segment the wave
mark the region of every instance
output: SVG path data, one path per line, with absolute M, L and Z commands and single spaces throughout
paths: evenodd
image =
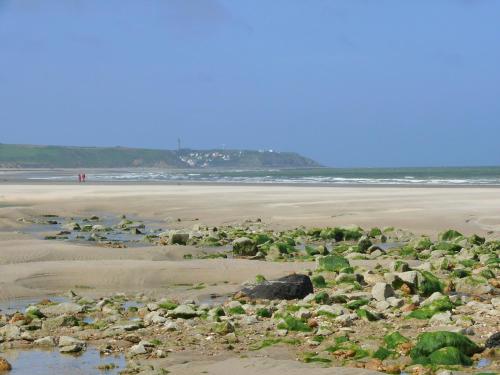
M 421 176 L 417 177 L 413 176 L 389 177 L 385 176 L 375 177 L 351 177 L 317 175 L 302 175 L 295 173 L 289 177 L 285 173 L 276 175 L 270 174 L 254 175 L 240 171 L 234 171 L 230 173 L 219 172 L 215 173 L 192 173 L 147 171 L 143 172 L 120 172 L 109 173 L 88 173 L 86 178 L 90 181 L 111 182 L 115 181 L 134 182 L 148 181 L 153 182 L 203 182 L 226 183 L 271 184 L 314 184 L 337 185 L 458 185 L 500 185 L 500 177 L 453 177 Z M 28 177 L 32 180 L 44 180 L 67 181 L 75 180 L 74 176 L 61 175 L 57 176 L 40 176 Z

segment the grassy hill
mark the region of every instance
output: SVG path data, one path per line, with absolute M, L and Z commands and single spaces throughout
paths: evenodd
M 85 147 L 21 145 L 0 144 L 0 167 L 5 168 L 74 168 L 78 167 L 95 168 L 161 167 L 166 168 L 244 168 L 248 169 L 259 168 L 292 168 L 319 167 L 320 165 L 314 161 L 295 153 L 264 151 L 240 150 L 197 150 L 183 149 L 178 151 L 129 148 L 119 147 Z

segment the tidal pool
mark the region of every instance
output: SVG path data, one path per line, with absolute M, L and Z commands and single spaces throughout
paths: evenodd
M 42 300 L 47 299 L 55 303 L 67 302 L 68 298 L 60 296 L 44 296 L 46 297 L 28 298 L 22 298 L 0 301 L 0 314 L 13 314 L 17 312 L 24 312 L 27 307 L 31 305 L 35 305 L 41 302 Z
M 0 354 L 12 364 L 12 370 L 8 375 L 23 375 L 27 374 L 34 375 L 48 375 L 59 374 L 63 375 L 94 374 L 117 374 L 126 367 L 126 362 L 123 355 L 117 356 L 101 356 L 99 352 L 95 349 L 90 348 L 82 354 L 77 356 L 61 354 L 57 351 L 32 350 L 9 350 Z M 106 371 L 98 369 L 98 366 L 113 364 L 117 367 Z

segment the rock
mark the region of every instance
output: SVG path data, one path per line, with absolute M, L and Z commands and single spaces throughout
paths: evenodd
M 159 324 L 163 323 L 167 320 L 165 317 L 161 316 L 159 311 L 152 311 L 144 316 L 144 322 L 149 325 L 152 324 Z
M 317 316 L 318 315 L 323 315 L 338 316 L 342 315 L 346 313 L 346 309 L 341 305 L 321 305 L 316 311 Z
M 389 269 L 393 272 L 400 272 L 398 273 L 410 271 L 410 267 L 408 263 L 400 260 L 396 260 L 390 264 Z
M 174 231 L 169 234 L 169 242 L 170 244 L 187 245 L 188 242 L 190 237 L 190 234 L 184 232 Z
M 147 354 L 148 352 L 145 345 L 141 342 L 137 344 L 132 346 L 129 351 L 130 355 L 134 356 L 139 355 Z
M 400 307 L 404 305 L 404 299 L 400 298 L 393 297 L 389 297 L 388 299 L 387 297 L 387 302 L 393 307 Z
M 489 337 L 486 342 L 485 345 L 486 348 L 499 348 L 500 346 L 500 332 L 496 332 Z
M 394 290 L 390 284 L 384 283 L 378 283 L 373 286 L 372 291 L 372 297 L 377 300 L 379 301 L 383 301 L 390 297 L 394 296 Z
M 312 282 L 308 276 L 300 274 L 292 274 L 272 281 L 268 281 L 249 287 L 243 288 L 241 292 L 248 297 L 255 299 L 280 300 L 284 300 L 301 299 L 314 292 Z
M 25 311 L 25 315 L 26 315 L 32 318 L 40 318 L 44 317 L 44 316 L 39 309 L 35 306 L 28 306 Z
M 51 332 L 58 328 L 63 327 L 72 327 L 80 325 L 78 319 L 71 315 L 62 315 L 54 318 L 49 318 L 43 321 L 42 325 L 42 329 L 46 331 Z
M 69 336 L 61 336 L 59 339 L 59 345 L 58 343 L 59 351 L 59 352 L 64 353 L 75 353 L 80 352 L 86 349 L 86 345 L 85 342 Z
M 0 328 L 0 335 L 4 340 L 9 341 L 17 340 L 21 338 L 21 329 L 15 325 L 9 324 L 6 325 Z
M 429 322 L 432 324 L 438 323 L 439 324 L 448 324 L 452 322 L 451 317 L 452 315 L 450 311 L 446 311 L 444 312 L 435 314 L 430 318 Z
M 258 251 L 256 242 L 253 240 L 249 238 L 245 237 L 240 237 L 242 238 L 235 239 L 233 242 L 233 253 L 238 255 L 247 256 L 252 256 L 256 255 L 257 251 Z
M 170 311 L 168 314 L 169 317 L 176 318 L 188 319 L 193 318 L 199 316 L 199 313 L 192 307 L 188 305 L 180 305 L 175 308 L 175 309 Z
M 365 236 L 363 236 L 358 242 L 358 252 L 362 253 L 366 253 L 371 246 L 372 246 L 372 242 Z
M 391 306 L 389 302 L 385 300 L 381 301 L 378 301 L 375 306 L 378 311 L 384 311 L 390 308 Z
M 122 332 L 126 332 L 133 331 L 138 329 L 143 328 L 142 324 L 138 323 L 130 323 L 126 324 L 122 324 L 111 327 L 110 329 L 114 331 Z
M 2 357 L 0 357 L 0 372 L 4 372 L 12 370 L 12 366 L 11 365 L 7 360 Z
M 164 326 L 167 331 L 178 331 L 179 329 L 178 325 L 174 322 L 172 321 L 168 321 L 166 322 L 165 322 Z
M 41 313 L 46 316 L 51 317 L 66 314 L 73 314 L 80 313 L 84 311 L 84 307 L 78 304 L 69 302 L 66 302 L 55 305 L 51 305 L 44 307 L 40 309 Z
M 56 346 L 55 345 L 55 341 L 53 337 L 51 336 L 45 336 L 47 337 L 43 337 L 34 341 L 33 344 L 37 346 L 50 347 Z

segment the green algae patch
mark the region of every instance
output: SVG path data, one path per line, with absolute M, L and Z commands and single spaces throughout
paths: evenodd
M 435 360 L 434 364 L 438 364 L 437 361 L 457 361 L 456 351 L 465 356 L 469 357 L 476 353 L 480 352 L 481 348 L 467 337 L 458 333 L 443 331 L 438 331 L 436 332 L 429 332 L 419 335 L 416 346 L 410 351 L 410 356 L 415 363 L 426 364 L 432 364 Z M 466 360 L 459 358 L 459 364 Z M 456 350 L 450 350 L 449 348 L 455 348 Z M 444 348 L 448 349 L 439 351 Z M 438 350 L 439 352 L 435 354 Z M 457 364 L 456 362 L 452 364 Z M 443 364 L 447 363 L 439 363 Z
M 439 312 L 450 311 L 456 306 L 451 301 L 448 296 L 442 298 L 433 302 L 428 305 L 422 307 L 422 308 L 412 311 L 408 316 L 409 318 L 413 318 L 422 320 L 430 318 Z
M 317 293 L 314 297 L 314 301 L 319 304 L 326 304 L 329 302 L 330 298 L 328 293 L 324 291 Z
M 439 240 L 442 241 L 452 241 L 463 237 L 463 235 L 459 232 L 455 230 L 450 230 L 452 229 L 448 230 L 439 234 Z
M 304 363 L 323 363 L 328 364 L 332 362 L 332 360 L 328 358 L 321 357 L 316 353 L 310 353 L 306 352 L 305 354 L 304 352 L 302 359 Z
M 331 353 L 335 353 L 336 351 L 343 350 L 353 350 L 355 353 L 351 359 L 358 360 L 369 356 L 371 354 L 367 350 L 363 349 L 355 343 L 350 342 L 348 338 L 344 336 L 335 339 L 336 344 L 325 349 L 327 351 Z
M 373 353 L 372 357 L 375 358 L 382 360 L 382 361 L 386 359 L 391 356 L 393 356 L 396 354 L 395 352 L 383 347 L 380 347 L 377 351 Z
M 356 310 L 363 306 L 368 304 L 370 301 L 367 299 L 357 299 L 359 300 L 354 300 L 349 302 L 345 304 L 345 307 L 350 309 L 352 310 Z
M 420 295 L 427 297 L 436 292 L 443 292 L 443 285 L 439 279 L 435 275 L 428 271 L 420 271 L 421 279 L 419 282 L 418 289 Z
M 314 287 L 319 288 L 325 288 L 327 285 L 325 278 L 321 275 L 317 275 L 317 276 L 312 277 L 311 281 L 312 281 Z
M 250 347 L 251 350 L 258 350 L 275 345 L 280 344 L 296 345 L 300 344 L 301 341 L 298 339 L 276 338 L 267 338 L 258 343 L 255 344 Z
M 451 254 L 459 252 L 462 248 L 463 247 L 459 245 L 454 243 L 448 242 L 440 242 L 432 246 L 432 250 L 441 250 Z
M 265 308 L 260 308 L 256 311 L 256 315 L 262 318 L 270 318 L 272 317 L 272 313 L 269 309 Z
M 398 332 L 394 332 L 390 334 L 389 334 L 384 337 L 384 341 L 388 349 L 394 349 L 401 344 L 409 342 L 409 340 Z
M 356 310 L 356 315 L 357 313 L 358 317 L 366 321 L 371 321 L 369 322 L 375 321 L 380 319 L 375 315 L 369 311 L 365 309 L 359 308 L 361 309 Z
M 258 284 L 260 284 L 266 281 L 267 281 L 265 277 L 263 275 L 259 274 L 255 276 L 255 282 Z
M 436 365 L 459 365 L 468 366 L 472 365 L 472 360 L 467 356 L 461 353 L 460 350 L 454 347 L 444 347 L 434 352 L 428 357 L 431 364 Z
M 286 315 L 288 316 L 283 317 L 283 321 L 278 324 L 278 329 L 286 329 L 290 331 L 306 332 L 310 332 L 312 329 L 302 320 L 295 318 L 290 315 Z
M 320 268 L 326 271 L 333 272 L 337 272 L 343 269 L 343 268 L 350 267 L 350 265 L 349 261 L 345 258 L 340 256 L 334 255 L 329 255 L 319 258 L 318 262 L 319 268 Z
M 245 314 L 245 311 L 242 306 L 237 306 L 232 308 L 231 308 L 228 310 L 229 314 L 234 315 L 241 315 Z

